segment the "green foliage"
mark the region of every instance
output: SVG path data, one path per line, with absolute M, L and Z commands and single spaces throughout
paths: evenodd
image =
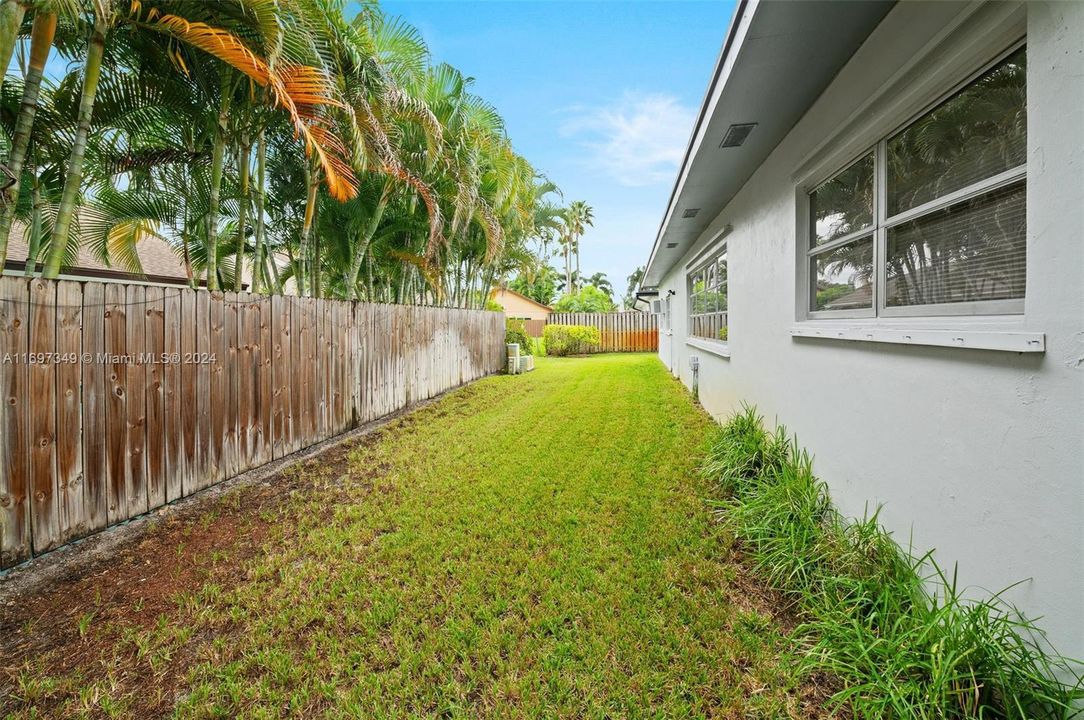
M 497 312 L 503 312 L 503 307 L 491 297 L 487 298 L 484 304 L 484 309 L 488 311 Z
M 853 284 L 844 283 L 824 284 L 818 283 L 816 294 L 816 308 L 824 308 L 839 298 L 847 295 L 855 291 Z
M 3 3 L 26 10 L 24 33 L 45 17 L 60 15 L 53 51 L 70 62 L 41 87 L 36 104 L 22 98 L 36 86 L 24 58 L 0 91 L 0 130 L 5 158 L 20 182 L 0 213 L 0 266 L 12 225 L 29 228 L 29 254 L 53 276 L 88 249 L 112 267 L 141 274 L 137 243 L 156 237 L 171 245 L 192 284 L 240 291 L 243 277 L 252 292 L 481 308 L 494 281 L 519 267 L 531 241 L 556 235 L 560 226 L 559 190 L 516 152 L 497 109 L 475 93 L 472 79 L 432 56 L 418 30 L 372 3 L 314 2 L 145 0 L 141 3 L 111 2 Z M 48 58 L 50 32 L 32 39 Z M 88 45 L 92 23 L 104 37 Z
M 645 272 L 647 266 L 638 266 L 627 278 L 628 285 L 625 295 L 623 299 L 623 303 L 626 308 L 631 309 L 635 306 L 636 298 L 636 292 L 639 286 Z
M 590 326 L 572 325 L 547 324 L 543 331 L 543 342 L 548 355 L 561 356 L 587 353 L 597 349 L 601 339 L 599 329 Z
M 553 306 L 555 312 L 612 312 L 615 308 L 612 298 L 603 291 L 592 285 L 586 285 L 574 294 L 567 294 L 558 299 Z
M 726 498 L 719 503 L 721 521 L 747 551 L 757 572 L 793 599 L 805 622 L 796 631 L 806 644 L 805 670 L 830 672 L 845 684 L 832 700 L 862 718 L 917 718 L 928 720 L 979 718 L 1061 718 L 1073 716 L 1072 705 L 1084 698 L 1084 677 L 1068 687 L 1053 678 L 1077 677 L 1073 661 L 1058 656 L 1044 641 L 1041 630 L 998 596 L 984 602 L 965 599 L 963 590 L 927 554 L 917 559 L 901 548 L 879 523 L 876 512 L 857 521 L 844 518 L 832 506 L 826 486 L 813 475 L 811 458 L 780 428 L 768 434 L 755 410 L 747 408 L 722 427 L 703 466 L 707 477 L 716 482 Z
M 519 344 L 521 355 L 532 355 L 534 343 L 532 338 L 527 334 L 524 321 L 520 320 L 509 319 L 506 323 L 506 336 L 505 343 L 510 344 L 515 343 Z
M 548 265 L 543 265 L 531 274 L 521 273 L 508 284 L 511 289 L 537 302 L 548 305 L 552 302 L 557 293 L 558 277 L 558 272 Z

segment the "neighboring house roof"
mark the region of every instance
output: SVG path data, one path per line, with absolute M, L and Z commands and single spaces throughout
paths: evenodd
M 62 274 L 93 278 L 105 278 L 148 281 L 157 283 L 186 285 L 188 281 L 183 262 L 164 240 L 154 237 L 148 237 L 139 241 L 136 248 L 144 273 L 138 273 L 117 265 L 107 265 L 88 247 L 80 246 L 75 264 L 62 267 Z M 23 227 L 15 224 L 11 231 L 5 270 L 24 270 L 29 249 Z
M 498 294 L 501 293 L 506 293 L 517 297 L 539 308 L 548 312 L 552 312 L 553 311 L 551 307 L 536 301 L 529 297 L 508 288 L 496 287 L 491 290 L 490 297 L 499 303 Z
M 657 287 L 666 273 L 686 255 L 699 237 L 802 116 L 894 4 L 894 0 L 849 3 L 826 0 L 803 2 L 766 2 L 762 0 L 739 0 L 698 116 L 641 283 L 641 289 Z M 732 126 L 755 124 L 745 141 L 735 147 L 720 147 Z

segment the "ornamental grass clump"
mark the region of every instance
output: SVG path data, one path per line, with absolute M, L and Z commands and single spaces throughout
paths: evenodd
M 781 428 L 769 433 L 754 409 L 746 408 L 721 428 L 709 451 L 703 470 L 719 486 L 718 515 L 760 575 L 792 600 L 801 622 L 795 633 L 804 645 L 803 665 L 806 672 L 821 671 L 835 675 L 843 687 L 832 697 L 836 706 L 847 706 L 856 717 L 933 720 L 977 718 L 1068 718 L 1080 716 L 1084 690 L 1081 662 L 1058 656 L 1039 628 L 999 595 L 981 600 L 973 599 L 927 553 L 918 557 L 900 546 L 880 524 L 876 511 L 859 520 L 845 518 L 832 506 L 826 485 L 814 476 L 810 456 Z

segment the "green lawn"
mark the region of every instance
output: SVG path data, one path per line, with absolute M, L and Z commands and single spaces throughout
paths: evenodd
M 298 489 L 286 500 L 253 513 L 242 490 L 181 530 L 200 534 L 222 517 L 258 538 L 259 550 L 236 558 L 235 544 L 191 557 L 201 569 L 150 622 L 86 619 L 78 634 L 96 647 L 94 657 L 57 673 L 46 652 L 27 659 L 14 677 L 7 708 L 18 716 L 33 716 L 35 705 L 57 715 L 105 710 L 122 715 L 144 706 L 185 716 L 478 717 L 809 717 L 816 714 L 804 698 L 816 692 L 796 685 L 789 645 L 762 595 L 731 557 L 728 542 L 704 503 L 711 490 L 697 472 L 712 423 L 653 355 L 607 355 L 572 359 L 540 359 L 535 373 L 484 379 L 398 421 L 375 437 L 352 448 L 345 462 L 311 462 L 288 478 Z

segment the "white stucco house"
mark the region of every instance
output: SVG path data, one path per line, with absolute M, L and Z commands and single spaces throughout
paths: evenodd
M 646 269 L 640 290 L 659 299 L 661 360 L 722 420 L 746 402 L 799 436 L 841 509 L 854 516 L 883 503 L 882 520 L 903 544 L 930 549 L 976 592 L 997 591 L 1021 580 L 1006 596 L 1045 628 L 1059 652 L 1084 658 L 1084 2 L 774 2 L 739 0 Z

